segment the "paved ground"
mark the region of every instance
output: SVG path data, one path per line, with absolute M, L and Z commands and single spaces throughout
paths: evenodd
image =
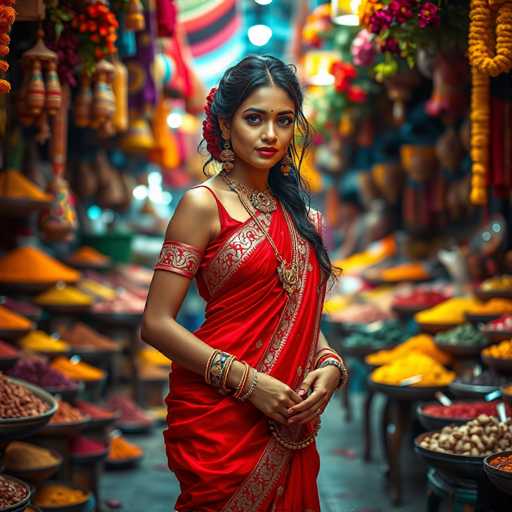
M 374 462 L 366 464 L 362 461 L 361 406 L 361 398 L 357 394 L 353 397 L 354 413 L 355 417 L 351 423 L 345 423 L 339 399 L 334 399 L 324 413 L 318 444 L 322 462 L 319 480 L 319 486 L 323 512 L 385 512 L 394 510 L 385 491 L 384 469 L 380 447 L 375 439 Z M 128 512 L 171 512 L 178 492 L 178 485 L 172 474 L 167 470 L 163 449 L 161 431 L 160 427 L 148 436 L 130 436 L 132 440 L 143 446 L 146 455 L 142 466 L 136 470 L 106 473 L 102 479 L 102 499 L 116 499 L 122 502 L 122 510 Z M 404 504 L 399 508 L 400 512 L 418 512 L 426 510 L 425 497 L 425 470 L 412 451 L 406 448 L 412 446 L 412 442 L 408 442 L 403 450 L 404 484 Z M 373 409 L 376 416 L 380 405 L 378 401 Z

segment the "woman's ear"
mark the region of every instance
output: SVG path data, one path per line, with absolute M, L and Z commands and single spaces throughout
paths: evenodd
M 230 140 L 230 124 L 228 120 L 224 118 L 219 118 L 219 125 L 221 130 L 222 136 L 224 140 Z

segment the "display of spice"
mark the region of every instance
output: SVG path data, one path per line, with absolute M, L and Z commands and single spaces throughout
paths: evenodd
M 83 246 L 78 249 L 70 256 L 68 261 L 72 263 L 79 264 L 88 265 L 96 265 L 101 266 L 110 264 L 111 259 L 96 249 L 88 246 Z
M 42 313 L 41 309 L 33 304 L 27 301 L 14 300 L 13 298 L 5 297 L 2 302 L 2 306 L 19 315 L 30 318 L 35 319 L 39 318 Z
M 0 509 L 7 509 L 19 503 L 27 498 L 28 494 L 28 489 L 17 481 L 5 475 L 0 474 Z
M 130 424 L 145 425 L 149 426 L 153 423 L 152 419 L 127 396 L 119 394 L 111 396 L 107 402 L 107 405 L 113 410 L 119 413 L 120 417 L 118 423 L 121 424 Z
M 330 316 L 331 321 L 352 324 L 366 324 L 378 321 L 387 320 L 391 318 L 390 314 L 373 304 L 367 303 L 363 304 L 354 304 L 349 306 L 343 310 L 331 313 Z
M 43 507 L 54 507 L 79 504 L 87 500 L 90 495 L 85 491 L 78 489 L 59 483 L 48 482 L 39 487 L 33 499 L 36 505 Z
M 392 282 L 411 281 L 418 281 L 430 278 L 429 274 L 421 263 L 404 263 L 399 265 L 387 268 L 376 270 L 372 275 L 384 281 Z
M 491 321 L 484 324 L 481 328 L 484 332 L 512 332 L 512 314 L 504 314 L 496 319 Z
M 417 352 L 411 352 L 388 364 L 379 367 L 371 373 L 371 378 L 374 382 L 391 385 L 401 385 L 404 380 L 414 377 L 419 377 L 421 379 L 410 384 L 415 387 L 442 386 L 446 386 L 452 382 L 455 377 L 455 373 L 447 370 L 439 363 L 427 355 Z
M 38 186 L 22 175 L 19 171 L 10 169 L 0 173 L 0 197 L 7 197 L 11 199 L 26 199 L 36 201 L 48 202 L 52 200 L 52 196 L 42 191 Z
M 60 462 L 53 452 L 45 448 L 29 443 L 18 441 L 13 441 L 6 447 L 4 460 L 6 471 L 19 471 L 32 470 L 54 466 Z
M 467 310 L 468 313 L 476 315 L 500 315 L 506 313 L 512 313 L 512 300 L 495 298 L 486 302 L 482 302 L 476 303 L 470 306 Z
M 86 278 L 81 280 L 78 284 L 78 286 L 81 290 L 90 295 L 94 298 L 100 300 L 105 300 L 107 301 L 115 299 L 117 295 L 117 291 L 113 288 L 99 282 L 93 279 Z
M 3 306 L 0 306 L 0 330 L 24 330 L 31 329 L 33 326 L 32 322 L 26 318 L 10 310 Z
M 462 401 L 458 402 L 454 402 L 450 405 L 446 406 L 439 404 L 430 404 L 423 407 L 422 412 L 427 415 L 440 418 L 447 418 L 461 420 L 471 420 L 481 415 L 494 416 L 498 417 L 498 413 L 496 407 L 500 402 L 468 401 Z M 507 405 L 506 407 L 507 415 L 510 416 L 512 412 L 512 408 Z
M 80 273 L 64 265 L 39 249 L 33 247 L 28 246 L 15 249 L 4 256 L 0 258 L 0 282 L 9 283 L 48 283 L 61 281 L 70 282 L 76 282 L 80 277 Z
M 433 307 L 420 312 L 415 315 L 415 320 L 420 323 L 431 324 L 460 324 L 465 322 L 465 312 L 477 302 L 474 298 L 466 297 L 454 297 Z
M 508 290 L 512 291 L 512 275 L 503 275 L 501 276 L 497 276 L 489 278 L 482 282 L 480 288 L 485 291 L 499 291 Z
M 153 272 L 149 269 L 140 265 L 130 264 L 128 265 L 119 265 L 116 270 L 119 275 L 123 277 L 127 280 L 133 283 L 137 284 L 141 286 L 146 287 L 150 284 L 153 277 Z
M 7 372 L 9 376 L 27 381 L 44 388 L 50 388 L 58 390 L 65 390 L 75 388 L 76 384 L 62 373 L 54 369 L 46 363 L 43 359 L 36 357 L 25 357 L 17 361 L 16 365 Z
M 128 442 L 123 436 L 120 435 L 112 437 L 108 454 L 107 460 L 114 461 L 120 461 L 124 460 L 137 458 L 142 456 L 144 452 L 140 447 L 135 444 Z
M 436 342 L 442 345 L 450 345 L 472 347 L 483 347 L 489 344 L 489 339 L 471 324 L 466 323 L 448 331 L 442 333 L 438 333 L 435 337 Z
M 343 343 L 344 347 L 350 348 L 363 347 L 368 347 L 377 350 L 390 347 L 398 344 L 404 341 L 408 337 L 407 332 L 398 320 L 392 319 L 382 323 L 382 325 L 374 329 L 365 329 L 355 333 L 351 334 L 344 339 Z
M 62 337 L 74 347 L 78 349 L 92 350 L 115 351 L 119 349 L 119 345 L 114 341 L 100 334 L 86 324 L 78 322 L 70 326 L 59 330 Z
M 490 461 L 492 466 L 501 471 L 507 472 L 508 473 L 512 473 L 512 453 L 507 455 L 500 455 L 494 458 Z
M 502 359 L 512 359 L 512 340 L 506 340 L 499 343 L 486 348 L 482 351 L 482 355 L 493 358 Z
M 145 306 L 145 297 L 142 298 L 127 290 L 119 290 L 115 299 L 110 301 L 97 302 L 93 306 L 93 311 L 99 313 L 122 314 L 142 314 Z
M 1 340 L 0 341 L 0 359 L 7 359 L 14 358 L 19 356 L 19 352 L 9 344 Z
M 70 379 L 76 381 L 95 381 L 103 379 L 105 377 L 105 373 L 100 369 L 74 358 L 70 359 L 63 357 L 57 357 L 51 364 L 52 368 L 59 371 Z
M 169 377 L 169 368 L 164 367 L 150 364 L 142 364 L 138 366 L 139 374 L 139 378 L 144 381 L 167 381 Z
M 431 289 L 422 288 L 418 288 L 411 291 L 398 293 L 394 296 L 392 306 L 401 308 L 416 309 L 422 308 L 425 309 L 430 308 L 447 300 L 449 296 L 443 292 Z
M 400 358 L 411 353 L 418 353 L 426 355 L 443 365 L 448 365 L 452 363 L 452 359 L 451 355 L 444 352 L 437 347 L 434 342 L 432 336 L 424 334 L 420 334 L 410 338 L 403 343 L 389 350 L 382 350 L 370 355 L 366 356 L 366 362 L 371 365 L 378 366 L 391 363 Z
M 75 403 L 76 406 L 80 411 L 83 415 L 88 416 L 93 420 L 98 420 L 111 418 L 114 414 L 113 411 L 82 400 L 77 400 Z
M 421 442 L 420 446 L 425 449 L 433 451 L 467 456 L 482 457 L 500 451 L 506 450 L 512 448 L 512 422 L 509 418 L 505 423 L 499 421 L 496 417 L 485 415 L 481 415 L 476 418 L 460 426 L 446 426 L 440 432 L 436 432 L 426 436 Z
M 26 351 L 32 352 L 57 353 L 70 352 L 70 345 L 65 341 L 61 340 L 49 335 L 44 332 L 39 330 L 35 330 L 22 337 L 18 344 Z
M 75 423 L 80 422 L 88 418 L 78 409 L 74 407 L 65 401 L 58 399 L 58 407 L 57 411 L 50 421 L 50 424 L 56 425 L 60 425 L 68 423 Z
M 455 381 L 456 383 L 467 384 L 477 386 L 486 386 L 499 387 L 506 384 L 510 381 L 510 378 L 497 373 L 495 371 L 487 369 L 481 372 L 475 372 L 462 375 L 458 376 Z
M 18 418 L 34 416 L 38 416 L 49 410 L 49 404 L 43 401 L 28 389 L 22 385 L 13 382 L 0 372 L 0 395 L 2 398 L 0 402 L 0 418 Z
M 155 348 L 148 346 L 146 346 L 139 351 L 138 354 L 139 361 L 143 364 L 158 366 L 170 367 L 171 360 Z
M 76 457 L 85 456 L 92 456 L 104 454 L 107 450 L 106 446 L 102 443 L 93 439 L 81 435 L 73 438 L 70 442 L 70 451 L 72 455 Z
M 87 294 L 75 287 L 60 283 L 39 295 L 35 299 L 36 303 L 42 306 L 53 306 L 51 305 L 60 306 L 88 306 L 92 304 L 93 300 L 90 295 Z

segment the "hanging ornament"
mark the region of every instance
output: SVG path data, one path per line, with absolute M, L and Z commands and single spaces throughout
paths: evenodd
M 5 74 L 9 68 L 9 64 L 5 61 L 1 59 L 9 54 L 9 48 L 10 38 L 8 34 L 9 33 L 16 16 L 16 12 L 14 8 L 15 0 L 0 0 L 0 94 L 10 92 L 11 86 L 8 80 L 1 78 L 1 76 Z
M 74 107 L 74 120 L 77 127 L 86 127 L 90 125 L 91 121 L 92 95 L 89 76 L 84 72 L 81 77 L 81 84 L 80 89 L 76 97 Z
M 127 30 L 132 31 L 139 31 L 144 30 L 145 26 L 144 11 L 143 6 L 140 0 L 129 0 L 128 8 L 125 20 L 125 25 Z
M 26 95 L 24 99 L 26 102 L 28 113 L 33 117 L 40 116 L 45 104 L 45 88 L 42 76 L 41 67 L 41 62 L 35 59 L 32 64 L 33 65 L 30 79 L 26 91 Z
M 46 109 L 49 115 L 52 116 L 56 114 L 59 110 L 61 105 L 62 99 L 61 86 L 58 79 L 57 70 L 56 72 L 57 65 L 55 61 L 50 61 L 48 65 L 47 79 L 46 92 Z
M 115 110 L 112 122 L 116 132 L 125 131 L 128 127 L 128 75 L 126 67 L 116 55 L 116 57 L 113 64 L 114 68 L 112 84 L 112 88 L 115 100 Z
M 115 111 L 115 98 L 112 89 L 111 83 L 114 67 L 107 60 L 102 60 L 96 64 L 95 79 L 96 82 L 92 106 L 92 126 L 98 130 L 103 135 L 109 135 L 113 134 L 112 118 Z

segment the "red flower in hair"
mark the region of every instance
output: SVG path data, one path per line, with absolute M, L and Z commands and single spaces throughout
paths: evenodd
M 207 149 L 214 159 L 220 161 L 221 146 L 219 138 L 216 132 L 211 109 L 217 89 L 214 86 L 210 91 L 206 99 L 205 111 L 206 117 L 203 123 L 203 137 L 207 144 Z

